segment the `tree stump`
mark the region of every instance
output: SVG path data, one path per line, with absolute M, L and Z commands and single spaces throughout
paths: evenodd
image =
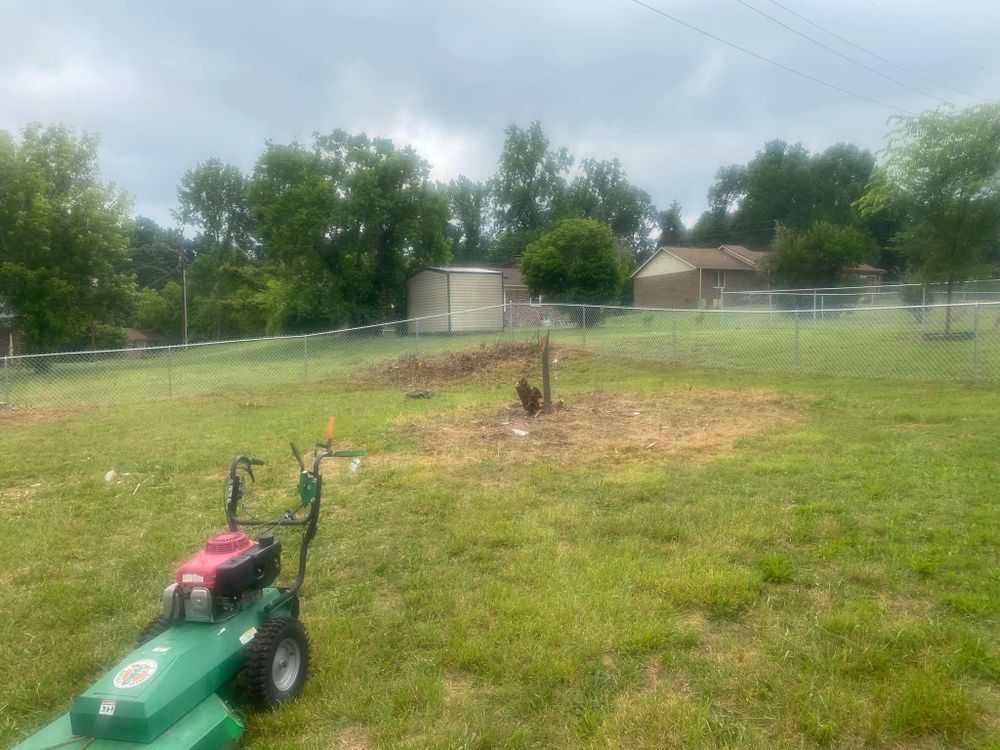
M 526 378 L 522 377 L 517 382 L 515 387 L 521 402 L 524 408 L 529 414 L 533 415 L 540 411 L 543 405 L 542 395 L 537 387 L 530 386 Z

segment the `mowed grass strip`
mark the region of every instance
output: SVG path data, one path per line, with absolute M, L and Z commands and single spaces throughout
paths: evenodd
M 279 505 L 292 496 L 294 473 L 286 441 L 308 443 L 321 434 L 328 413 L 338 415 L 338 434 L 372 453 L 357 475 L 330 466 L 322 525 L 310 559 L 301 612 L 315 643 L 313 672 L 302 698 L 274 714 L 247 714 L 249 748 L 996 747 L 1000 739 L 1000 520 L 995 485 L 1000 403 L 994 388 L 941 384 L 899 384 L 729 375 L 587 356 L 561 358 L 556 389 L 574 420 L 573 410 L 612 390 L 637 413 L 651 405 L 686 416 L 692 442 L 712 447 L 706 460 L 689 451 L 646 449 L 653 420 L 617 445 L 604 429 L 599 449 L 545 437 L 545 422 L 531 424 L 526 440 L 498 429 L 515 394 L 508 379 L 475 377 L 433 384 L 433 399 L 406 400 L 403 386 L 330 383 L 82 412 L 55 419 L 16 417 L 0 425 L 0 531 L 3 535 L 4 616 L 0 622 L 0 745 L 11 745 L 70 704 L 75 695 L 130 648 L 176 566 L 223 524 L 222 482 L 231 455 L 248 451 L 269 460 L 254 489 L 260 502 Z M 767 394 L 768 409 L 785 409 L 788 416 L 715 442 L 704 435 L 734 421 L 719 417 L 762 403 L 733 394 Z M 431 449 L 426 441 L 464 421 L 503 449 Z

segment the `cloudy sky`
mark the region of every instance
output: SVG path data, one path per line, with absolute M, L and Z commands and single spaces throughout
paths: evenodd
M 0 0 L 0 129 L 15 131 L 30 122 L 62 123 L 101 135 L 103 175 L 134 196 L 136 212 L 168 223 L 181 173 L 213 155 L 250 170 L 266 139 L 308 141 L 313 132 L 341 128 L 386 136 L 414 146 L 433 166 L 433 176 L 444 181 L 462 173 L 479 180 L 494 172 L 505 125 L 540 120 L 554 144 L 567 147 L 576 157 L 620 158 L 633 180 L 664 207 L 677 198 L 691 220 L 704 208 L 706 191 L 719 165 L 746 162 L 767 139 L 780 138 L 818 150 L 843 140 L 879 149 L 894 107 L 914 112 L 940 104 L 914 88 L 964 106 L 980 101 L 952 88 L 983 97 L 1000 97 L 1000 59 L 996 42 L 1000 4 L 993 0 L 797 0 L 761 0 L 644 0 L 647 4 L 779 63 L 881 103 L 865 101 L 803 79 L 692 31 L 628 0 L 489 0 L 238 1 L 106 2 Z M 866 71 L 757 14 L 754 7 L 913 88 Z M 792 11 L 925 78 L 916 77 L 850 47 L 788 12 Z

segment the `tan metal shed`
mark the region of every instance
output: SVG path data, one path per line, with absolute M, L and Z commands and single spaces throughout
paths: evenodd
M 419 321 L 419 333 L 480 331 L 501 330 L 503 326 L 504 285 L 502 272 L 494 269 L 459 267 L 430 267 L 410 277 L 407 281 L 407 318 L 427 318 Z M 410 331 L 415 332 L 418 326 L 415 322 L 410 324 Z

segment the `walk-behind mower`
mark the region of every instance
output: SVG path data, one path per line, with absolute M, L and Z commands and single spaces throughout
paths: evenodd
M 300 470 L 297 488 L 299 504 L 274 520 L 257 519 L 247 512 L 244 500 L 247 477 L 253 482 L 253 469 L 264 461 L 240 455 L 230 465 L 225 500 L 229 531 L 210 538 L 204 549 L 178 569 L 174 581 L 163 591 L 163 611 L 139 636 L 138 647 L 105 674 L 75 701 L 69 712 L 17 746 L 14 750 L 121 750 L 138 747 L 214 750 L 239 746 L 244 727 L 218 694 L 243 670 L 247 692 L 262 707 L 271 708 L 294 697 L 304 685 L 309 663 L 309 641 L 298 615 L 298 593 L 304 580 L 308 547 L 316 532 L 322 493 L 321 462 L 328 457 L 355 458 L 365 455 L 363 451 L 333 449 L 333 423 L 331 418 L 326 443 L 317 445 L 311 470 L 306 469 L 300 450 L 291 445 Z M 299 527 L 302 533 L 297 574 L 290 587 L 274 587 L 281 568 L 281 543 L 272 532 L 283 527 Z M 260 535 L 252 540 L 243 529 Z

